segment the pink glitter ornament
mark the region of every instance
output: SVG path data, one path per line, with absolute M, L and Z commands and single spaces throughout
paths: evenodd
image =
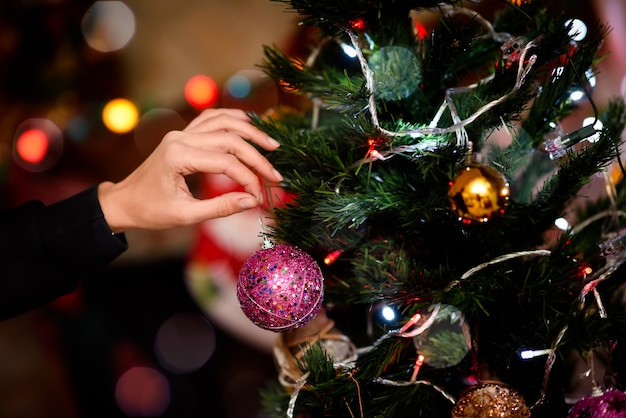
M 320 268 L 313 258 L 298 247 L 284 244 L 272 245 L 266 243 L 263 248 L 257 251 L 245 261 L 239 273 L 237 285 L 237 294 L 242 311 L 253 323 L 262 328 L 274 331 L 289 331 L 303 326 L 316 316 L 321 307 L 323 298 L 323 278 Z
M 593 396 L 585 397 L 575 404 L 568 414 L 568 418 L 620 418 L 626 416 L 626 393 L 613 389 L 605 392 L 599 396 Z

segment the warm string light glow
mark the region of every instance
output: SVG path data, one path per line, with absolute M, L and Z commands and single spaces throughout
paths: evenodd
M 119 98 L 109 101 L 104 107 L 102 113 L 102 119 L 105 126 L 112 132 L 121 134 L 129 132 L 136 126 L 139 116 L 138 108 L 128 99 Z
M 211 77 L 204 75 L 195 75 L 186 82 L 184 89 L 184 94 L 187 101 L 193 108 L 201 109 L 210 108 L 216 104 L 218 97 L 218 87 L 216 82 Z
M 324 259 L 324 263 L 327 265 L 329 265 L 333 263 L 333 262 L 344 252 L 340 250 L 336 250 L 328 254 Z
M 44 131 L 36 128 L 29 129 L 21 133 L 16 140 L 16 152 L 20 158 L 29 163 L 36 164 L 41 162 L 44 158 L 48 149 L 48 138 Z
M 428 32 L 427 29 L 423 25 L 418 22 L 416 22 L 414 26 L 415 35 L 416 35 L 418 39 L 423 40 L 428 36 Z
M 53 167 L 62 156 L 64 148 L 63 136 L 61 130 L 51 120 L 40 118 L 28 119 L 21 123 L 16 130 L 13 147 L 13 158 L 16 164 L 28 171 L 33 172 L 43 172 Z

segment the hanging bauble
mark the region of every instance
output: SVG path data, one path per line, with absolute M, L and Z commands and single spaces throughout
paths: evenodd
M 411 50 L 407 48 L 398 46 L 390 46 L 381 48 L 372 54 L 368 61 L 369 66 L 373 74 L 375 97 L 387 101 L 396 101 L 405 99 L 415 92 L 419 87 L 422 80 L 422 66 L 420 58 Z
M 495 216 L 504 212 L 510 200 L 510 192 L 509 185 L 505 177 L 495 169 L 489 166 L 478 164 L 472 164 L 463 168 L 456 177 L 451 180 L 448 194 L 452 209 L 463 221 L 474 221 L 482 223 L 487 222 Z
M 605 391 L 602 395 L 585 397 L 575 404 L 568 414 L 568 418 L 620 418 L 626 416 L 626 393 L 613 389 Z
M 314 259 L 300 248 L 291 245 L 280 244 L 264 246 L 245 261 L 239 273 L 237 285 L 237 294 L 242 311 L 253 323 L 262 328 L 274 331 L 286 331 L 298 328 L 306 324 L 317 314 L 321 307 L 323 298 L 323 278 L 320 268 Z
M 461 362 L 470 351 L 470 343 L 469 326 L 466 322 L 464 316 L 460 310 L 454 306 L 437 304 L 431 306 L 422 313 L 420 321 L 414 325 L 419 328 L 423 324 L 427 324 L 422 332 L 413 337 L 414 342 L 417 352 L 424 356 L 424 363 L 434 368 L 442 368 L 454 366 Z
M 488 417 L 511 418 L 530 418 L 531 414 L 530 410 L 526 404 L 524 398 L 517 392 L 506 385 L 499 382 L 483 382 L 472 387 L 463 393 L 453 408 L 451 418 L 483 418 Z

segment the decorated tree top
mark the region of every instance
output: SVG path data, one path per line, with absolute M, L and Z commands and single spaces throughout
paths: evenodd
M 320 315 L 331 317 L 333 326 L 300 339 L 313 317 L 298 319 L 303 328 L 280 335 L 280 364 L 291 357 L 297 358 L 296 373 L 280 371 L 282 387 L 266 390 L 268 410 L 279 416 L 480 417 L 504 407 L 501 417 L 567 416 L 572 404 L 587 396 L 607 394 L 609 389 L 623 390 L 620 337 L 626 328 L 624 309 L 615 296 L 623 281 L 620 271 L 624 256 L 620 206 L 623 200 L 618 157 L 624 123 L 624 102 L 616 98 L 599 110 L 591 98 L 598 52 L 610 28 L 597 21 L 588 21 L 585 37 L 573 17 L 540 1 L 494 2 L 495 8 L 467 2 L 283 0 L 302 16 L 302 24 L 315 32 L 315 42 L 306 58 L 288 56 L 275 47 L 266 47 L 263 68 L 284 89 L 300 97 L 301 108 L 285 110 L 255 119 L 257 124 L 283 145 L 269 157 L 285 178 L 283 185 L 294 200 L 276 203 L 271 239 L 303 250 L 319 263 L 323 277 L 324 307 Z M 579 103 L 591 104 L 591 120 L 566 133 L 561 124 L 580 107 Z M 608 192 L 598 200 L 585 199 L 578 193 L 595 177 Z M 582 364 L 589 371 L 584 379 L 572 374 L 573 364 Z M 571 222 L 563 231 L 555 228 L 555 220 L 565 217 Z M 347 344 L 348 357 L 336 354 Z M 593 368 L 601 357 L 602 372 Z

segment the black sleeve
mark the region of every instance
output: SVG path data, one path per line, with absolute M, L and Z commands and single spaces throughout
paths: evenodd
M 0 210 L 0 319 L 18 315 L 34 308 L 47 304 L 55 299 L 76 289 L 81 274 L 105 265 L 127 250 L 127 244 L 123 234 L 113 235 L 105 220 L 97 196 L 97 185 L 82 192 L 61 202 L 46 206 L 37 201 L 31 201 L 14 208 Z

